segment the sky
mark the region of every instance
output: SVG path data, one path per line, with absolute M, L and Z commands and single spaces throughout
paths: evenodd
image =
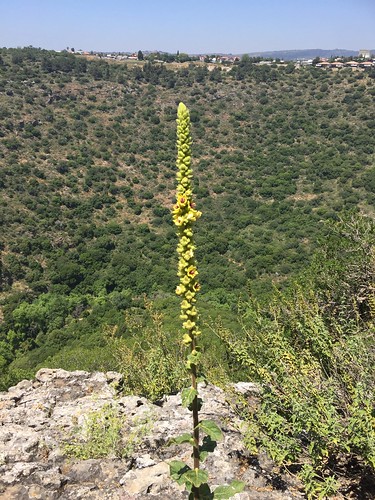
M 227 53 L 238 54 L 264 51 L 318 48 L 325 49 L 375 49 L 375 0 L 139 0 L 135 1 L 123 0 L 0 0 L 0 47 L 18 47 L 31 46 L 57 50 L 73 47 L 77 50 L 115 51 L 159 50 L 173 53 L 177 51 L 193 54 L 212 53 Z

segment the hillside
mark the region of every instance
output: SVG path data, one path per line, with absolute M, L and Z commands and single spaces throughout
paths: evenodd
M 306 49 L 284 50 L 273 51 L 259 52 L 255 52 L 249 53 L 249 56 L 254 57 L 270 58 L 277 59 L 281 59 L 287 61 L 291 61 L 301 59 L 313 59 L 316 57 L 324 57 L 328 58 L 335 57 L 354 57 L 358 56 L 358 51 L 343 49 L 322 49 L 316 48 L 314 49 Z M 375 52 L 372 49 L 371 53 Z
M 3 387 L 35 373 L 36 367 L 46 364 L 71 369 L 113 369 L 103 339 L 103 328 L 117 325 L 125 336 L 124 312 L 136 309 L 143 319 L 144 311 L 142 293 L 155 300 L 165 314 L 171 331 L 176 330 L 174 318 L 179 308 L 174 297 L 176 257 L 176 240 L 170 214 L 175 188 L 175 121 L 177 104 L 181 100 L 191 109 L 196 196 L 203 216 L 197 228 L 197 249 L 202 286 L 202 311 L 214 317 L 224 310 L 227 322 L 233 321 L 238 296 L 249 288 L 262 296 L 272 285 L 283 286 L 285 280 L 307 265 L 318 241 L 329 231 L 323 221 L 336 219 L 340 212 L 361 210 L 372 216 L 375 197 L 374 135 L 375 119 L 374 105 L 375 85 L 374 74 L 344 69 L 336 72 L 307 68 L 257 66 L 250 61 L 241 62 L 228 72 L 200 65 L 171 70 L 167 65 L 148 64 L 138 65 L 119 64 L 30 48 L 0 50 L 0 176 L 2 229 L 0 363 L 4 370 Z

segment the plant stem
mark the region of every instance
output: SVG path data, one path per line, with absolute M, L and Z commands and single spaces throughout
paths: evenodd
M 193 440 L 194 438 L 193 453 L 194 469 L 199 469 L 200 465 L 199 448 L 199 420 L 198 397 L 198 393 L 193 400 L 192 404 L 193 426 Z M 192 387 L 198 392 L 197 384 L 197 367 L 194 363 L 191 367 L 191 371 Z M 193 486 L 192 491 L 194 495 L 194 500 L 199 499 L 199 488 Z M 196 345 L 196 340 L 193 335 L 193 339 L 191 343 L 191 351 L 195 350 Z
M 193 425 L 193 430 L 194 446 L 193 451 L 194 465 L 194 469 L 198 469 L 200 464 L 199 453 L 199 421 L 198 398 L 198 393 L 194 398 L 192 403 Z M 197 391 L 197 368 L 196 364 L 191 366 L 192 387 Z M 195 338 L 193 338 L 192 345 L 192 349 L 195 349 Z

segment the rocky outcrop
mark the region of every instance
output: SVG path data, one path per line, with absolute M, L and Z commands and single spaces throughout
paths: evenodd
M 121 381 L 121 375 L 114 372 L 103 373 L 69 372 L 62 370 L 42 369 L 36 375 L 35 380 L 21 382 L 0 395 L 0 499 L 36 499 L 48 500 L 61 499 L 104 499 L 133 500 L 145 498 L 180 499 L 187 498 L 186 492 L 170 479 L 168 462 L 173 459 L 190 461 L 190 446 L 168 445 L 169 439 L 191 429 L 191 415 L 181 404 L 180 395 L 167 396 L 155 404 L 142 397 L 120 395 L 116 389 Z M 300 491 L 274 472 L 272 464 L 264 457 L 250 457 L 243 444 L 240 421 L 228 403 L 225 393 L 214 385 L 200 386 L 200 394 L 204 402 L 200 418 L 215 420 L 223 430 L 224 438 L 204 464 L 210 475 L 210 486 L 228 483 L 234 479 L 242 479 L 246 484 L 245 492 L 235 496 L 238 500 L 255 499 L 285 499 L 304 498 Z M 252 384 L 238 384 L 237 389 L 250 398 L 256 394 L 256 386 Z M 108 426 L 108 436 L 114 438 L 100 442 L 101 437 L 95 433 L 101 425 Z M 87 444 L 89 440 L 94 448 L 89 449 Z M 120 441 L 114 439 L 120 435 Z

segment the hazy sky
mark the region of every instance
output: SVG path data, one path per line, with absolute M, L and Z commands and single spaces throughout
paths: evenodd
M 218 52 L 239 53 L 272 50 L 317 48 L 328 49 L 340 48 L 357 50 L 362 48 L 375 49 L 375 0 L 173 0 L 0 0 L 0 46 L 13 47 L 31 46 L 59 50 L 69 47 L 86 50 L 113 51 L 161 50 L 171 52 L 178 51 L 192 53 Z

